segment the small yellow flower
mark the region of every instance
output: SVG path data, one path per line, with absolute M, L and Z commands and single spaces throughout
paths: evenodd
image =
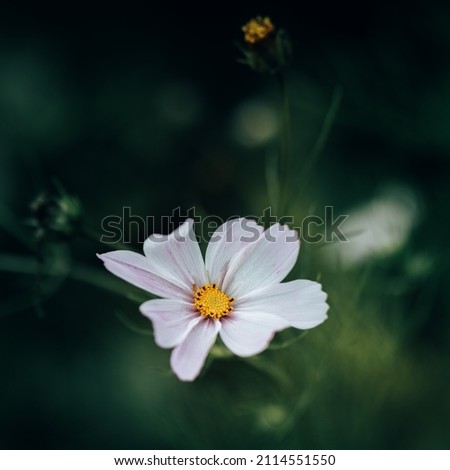
M 252 19 L 246 24 L 241 28 L 244 33 L 244 38 L 247 44 L 253 45 L 262 41 L 270 35 L 275 29 L 269 17 L 263 17 L 259 16 Z

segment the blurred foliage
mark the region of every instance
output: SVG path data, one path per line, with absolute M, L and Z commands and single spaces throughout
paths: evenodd
M 141 5 L 66 13 L 37 6 L 24 10 L 3 5 L 0 23 L 0 267 L 3 294 L 0 302 L 1 420 L 0 447 L 12 448 L 448 448 L 450 432 L 450 327 L 448 222 L 450 153 L 450 124 L 449 5 L 435 1 L 401 5 L 383 1 L 362 7 L 358 4 L 300 5 L 298 14 L 285 7 L 221 12 L 157 9 Z M 294 180 L 300 195 L 289 203 L 297 224 L 308 214 L 323 215 L 326 204 L 358 221 L 346 247 L 303 244 L 298 265 L 290 277 L 319 278 L 329 295 L 329 320 L 286 348 L 270 350 L 245 362 L 236 357 L 213 358 L 197 382 L 180 383 L 168 369 L 169 352 L 158 348 L 150 337 L 150 324 L 138 313 L 136 301 L 146 297 L 104 273 L 94 254 L 105 249 L 91 238 L 74 238 L 69 245 L 59 240 L 41 247 L 33 243 L 33 231 L 27 225 L 30 201 L 51 187 L 55 178 L 83 203 L 86 224 L 99 233 L 102 219 L 109 214 L 121 215 L 124 205 L 142 217 L 153 215 L 158 221 L 178 206 L 224 217 L 261 213 L 277 190 L 269 176 L 269 196 L 266 186 L 267 166 L 277 149 L 280 123 L 278 91 L 270 77 L 261 77 L 237 62 L 239 52 L 232 43 L 240 38 L 242 24 L 256 14 L 268 15 L 288 32 L 294 51 L 289 75 L 295 162 Z M 278 335 L 274 344 L 294 340 L 299 332 L 290 329 Z M 342 95 L 338 111 L 333 109 L 337 93 Z M 134 231 L 132 248 L 142 249 Z M 308 155 L 314 155 L 314 167 L 308 165 Z

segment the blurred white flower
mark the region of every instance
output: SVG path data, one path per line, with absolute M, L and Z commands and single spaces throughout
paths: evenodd
M 98 255 L 109 271 L 121 278 L 162 298 L 148 301 L 141 305 L 140 309 L 153 323 L 156 344 L 164 348 L 174 348 L 171 357 L 171 367 L 180 380 L 191 381 L 198 376 L 218 334 L 226 347 L 236 355 L 244 357 L 255 355 L 266 349 L 275 333 L 288 327 L 307 329 L 317 326 L 327 318 L 326 296 L 319 283 L 306 280 L 297 280 L 281 283 L 296 263 L 300 245 L 297 232 L 277 223 L 265 231 L 253 221 L 243 218 L 228 221 L 218 228 L 209 242 L 204 262 L 193 228 L 193 220 L 189 219 L 168 236 L 151 235 L 144 244 L 145 256 L 129 251 L 116 251 Z
M 348 242 L 338 242 L 324 246 L 322 254 L 327 263 L 334 262 L 343 267 L 349 267 L 358 265 L 370 259 L 377 258 L 382 258 L 393 254 L 403 247 L 409 237 L 410 233 L 417 221 L 419 213 L 419 202 L 415 193 L 407 187 L 396 185 L 392 185 L 387 187 L 369 202 L 349 212 L 349 216 L 342 227 L 343 234 L 348 238 Z

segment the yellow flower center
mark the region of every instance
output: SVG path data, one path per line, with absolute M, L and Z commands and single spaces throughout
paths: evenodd
M 207 284 L 199 288 L 194 285 L 194 298 L 193 302 L 195 307 L 203 317 L 208 317 L 217 320 L 224 316 L 228 315 L 232 312 L 233 308 L 232 304 L 234 300 L 233 298 L 228 296 L 218 288 L 216 284 Z
M 265 39 L 269 34 L 275 30 L 275 29 L 269 17 L 263 17 L 259 16 L 252 19 L 246 24 L 241 28 L 244 33 L 244 38 L 247 43 L 252 45 L 261 41 Z

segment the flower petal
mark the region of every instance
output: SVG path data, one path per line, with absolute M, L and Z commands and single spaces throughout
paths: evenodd
M 154 270 L 169 279 L 184 286 L 190 292 L 192 292 L 193 283 L 199 286 L 206 284 L 205 266 L 199 245 L 195 236 L 193 219 L 189 219 L 168 235 L 153 234 L 144 242 L 144 252 Z
M 152 321 L 155 339 L 157 345 L 163 348 L 173 348 L 182 342 L 193 328 L 202 318 L 194 310 L 191 304 L 182 301 L 162 299 L 154 299 L 143 303 L 140 307 L 140 312 Z
M 209 241 L 207 248 L 205 259 L 206 269 L 211 283 L 215 282 L 220 285 L 233 257 L 237 255 L 250 244 L 256 242 L 260 237 L 263 231 L 263 227 L 259 225 L 253 220 L 244 218 L 240 218 L 227 221 L 219 227 L 217 229 Z
M 307 280 L 294 280 L 294 281 L 266 287 L 250 293 L 236 301 L 236 307 L 243 312 L 248 312 L 259 311 L 279 316 L 288 322 L 290 326 L 301 329 L 307 329 L 315 327 L 327 319 L 327 312 L 329 307 L 326 302 L 327 294 L 322 291 L 322 287 L 319 283 Z
M 203 366 L 207 356 L 215 341 L 221 326 L 221 322 L 207 319 L 201 319 L 201 321 L 194 326 L 183 342 L 174 349 L 171 356 L 171 365 L 172 369 L 179 379 L 185 381 L 193 381 L 199 374 Z
M 146 257 L 137 253 L 126 250 L 119 250 L 97 255 L 104 263 L 105 267 L 112 273 L 130 283 L 151 293 L 161 297 L 176 299 L 183 299 L 188 300 L 190 295 L 187 290 L 170 280 L 156 273 Z
M 235 310 L 230 316 L 223 319 L 220 336 L 225 345 L 235 354 L 242 357 L 252 356 L 258 354 L 267 348 L 275 333 L 287 327 L 287 322 L 278 316 L 266 313 L 254 312 L 243 312 Z
M 298 237 L 298 233 L 285 225 L 274 224 L 254 243 L 246 247 L 238 256 L 234 257 L 224 280 L 223 287 L 226 293 L 237 298 L 254 290 L 278 283 L 286 277 L 295 264 L 298 256 L 300 243 Z

